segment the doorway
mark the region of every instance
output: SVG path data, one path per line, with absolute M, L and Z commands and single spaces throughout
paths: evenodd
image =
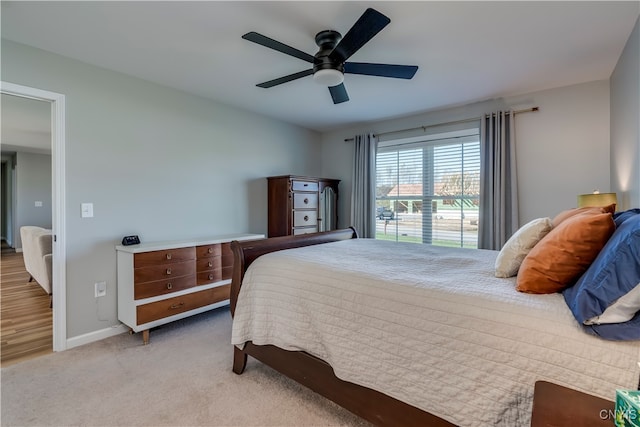
M 53 237 L 52 241 L 53 259 L 53 351 L 61 351 L 67 349 L 66 324 L 66 247 L 65 220 L 65 106 L 65 95 L 36 88 L 19 85 L 2 81 L 0 85 L 0 93 L 47 102 L 50 104 L 51 118 L 51 190 L 52 200 L 51 209 Z
M 13 235 L 12 198 L 12 157 L 7 155 L 1 155 L 1 169 L 0 176 L 1 190 L 0 188 L 1 196 L 0 206 L 1 210 L 0 214 L 1 220 L 1 227 L 0 232 L 1 234 L 2 252 L 12 252 L 14 249 Z

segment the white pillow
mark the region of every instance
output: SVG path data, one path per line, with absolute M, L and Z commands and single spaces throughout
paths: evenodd
M 621 297 L 613 304 L 608 307 L 601 315 L 583 321 L 585 325 L 617 323 L 622 323 L 632 319 L 640 309 L 640 282 L 632 290 L 625 295 Z
M 503 278 L 516 276 L 523 260 L 530 251 L 544 236 L 550 232 L 553 227 L 551 218 L 540 218 L 531 221 L 517 230 L 505 244 L 498 255 L 495 264 L 495 276 Z

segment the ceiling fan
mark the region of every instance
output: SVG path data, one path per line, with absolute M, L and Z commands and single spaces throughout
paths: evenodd
M 345 61 L 390 23 L 390 19 L 372 8 L 368 8 L 347 33 L 343 38 L 338 31 L 325 30 L 318 33 L 315 37 L 315 41 L 320 49 L 315 55 L 311 55 L 255 32 L 250 32 L 242 36 L 242 38 L 297 58 L 313 64 L 313 68 L 295 73 L 259 84 L 258 87 L 269 88 L 307 76 L 312 75 L 317 82 L 328 87 L 334 103 L 338 104 L 350 100 L 344 85 L 344 73 L 407 79 L 411 79 L 419 67 L 403 65 L 350 62 Z

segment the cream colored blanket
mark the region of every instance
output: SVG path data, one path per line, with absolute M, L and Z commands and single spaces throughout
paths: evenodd
M 289 350 L 303 350 L 328 362 L 339 378 L 377 390 L 461 426 L 529 426 L 534 381 L 545 380 L 614 400 L 616 388 L 637 388 L 640 371 L 640 342 L 609 342 L 587 334 L 580 329 L 560 294 L 530 295 L 515 291 L 515 279 L 494 278 L 495 251 L 448 248 L 365 239 L 355 239 L 272 253 L 258 258 L 246 272 L 235 313 L 232 341 L 236 346 L 252 340 L 257 345 L 271 344 Z

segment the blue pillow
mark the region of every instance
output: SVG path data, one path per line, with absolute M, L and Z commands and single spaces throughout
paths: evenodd
M 628 210 L 614 213 L 613 217 L 616 227 L 620 227 L 621 224 L 626 220 L 630 218 L 635 215 L 640 214 L 640 209 L 630 209 Z
M 564 290 L 563 295 L 568 306 L 573 313 L 576 319 L 588 332 L 606 339 L 615 340 L 640 340 L 640 311 L 631 320 L 621 323 L 584 325 L 585 321 L 601 314 L 613 303 L 636 287 L 640 282 L 640 214 L 634 214 L 625 217 L 595 260 L 574 286 Z

